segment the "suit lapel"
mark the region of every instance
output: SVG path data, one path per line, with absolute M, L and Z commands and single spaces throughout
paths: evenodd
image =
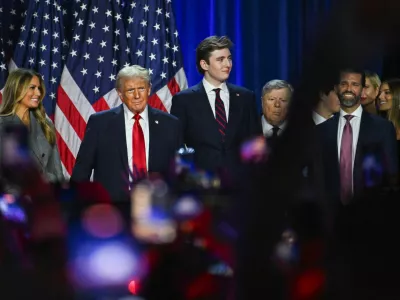
M 158 149 L 162 149 L 161 145 L 159 144 L 161 140 L 159 135 L 163 134 L 161 130 L 161 128 L 162 124 L 159 124 L 159 120 L 157 118 L 157 113 L 154 109 L 149 106 L 148 106 L 149 138 L 149 144 L 148 171 L 151 172 L 156 169 L 157 169 L 157 166 L 154 166 L 154 161 L 156 160 L 152 159 L 157 156 L 157 153 Z
M 338 136 L 339 118 L 339 114 L 337 114 L 333 117 L 332 124 L 330 127 L 329 132 L 326 133 L 326 137 L 328 140 L 328 148 L 323 150 L 326 151 L 330 151 L 334 152 L 332 153 L 327 157 L 334 158 L 335 158 L 330 164 L 332 167 L 331 173 L 336 174 L 333 178 L 337 179 L 336 185 L 340 187 L 340 171 L 338 151 L 338 141 L 337 143 Z
M 204 125 L 204 130 L 209 133 L 213 135 L 215 140 L 220 140 L 221 136 L 219 132 L 217 122 L 215 118 L 214 114 L 207 96 L 207 94 L 203 85 L 201 81 L 200 83 L 192 88 L 193 92 L 197 95 L 196 100 L 195 109 L 198 114 L 201 114 L 202 122 Z
M 339 118 L 339 114 L 336 114 L 333 118 L 332 123 L 332 127 L 331 125 L 330 131 L 327 135 L 327 137 L 329 141 L 329 149 L 330 149 L 335 152 L 334 153 L 336 158 L 337 166 L 339 166 L 338 145 L 337 140 L 338 136 Z
M 370 127 L 370 123 L 371 119 L 369 114 L 363 111 L 361 117 L 360 124 L 359 137 L 358 135 L 357 145 L 354 164 L 353 172 L 354 184 L 353 182 L 355 192 L 359 191 L 362 186 L 362 167 L 363 153 L 364 143 L 367 139 L 368 132 L 371 132 Z
M 121 104 L 115 111 L 115 117 L 110 123 L 110 136 L 112 136 L 115 141 L 115 146 L 118 152 L 119 152 L 119 156 L 124 167 L 124 168 L 128 167 L 127 146 L 126 138 L 125 121 L 123 105 Z
M 32 112 L 30 112 L 30 131 L 31 131 L 29 139 L 30 139 L 30 144 L 31 150 L 37 160 L 42 166 L 46 166 L 51 151 L 51 147 L 46 138 L 39 123 Z
M 364 141 L 366 140 L 366 135 L 367 135 L 369 131 L 370 117 L 367 113 L 363 111 L 361 117 L 360 124 L 359 137 L 358 135 L 357 147 L 356 152 L 355 161 L 359 160 L 359 156 L 362 154 L 363 142 Z
M 226 132 L 225 141 L 229 141 L 234 135 L 235 134 L 235 130 L 240 127 L 239 121 L 240 123 L 240 94 L 236 91 L 233 88 L 230 84 L 227 84 L 227 85 L 229 92 L 229 114 L 227 127 Z

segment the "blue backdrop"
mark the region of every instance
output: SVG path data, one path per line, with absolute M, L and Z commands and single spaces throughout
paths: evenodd
M 324 18 L 331 8 L 332 0 L 276 0 L 272 1 L 264 0 L 173 0 L 174 9 L 179 32 L 185 70 L 187 75 L 189 86 L 197 83 L 201 78 L 195 67 L 195 48 L 200 41 L 210 35 L 227 35 L 231 38 L 235 45 L 232 52 L 233 56 L 233 69 L 229 81 L 246 87 L 254 91 L 259 99 L 262 86 L 268 81 L 275 78 L 284 79 L 296 84 L 302 65 L 302 55 L 307 46 L 311 43 L 317 31 L 315 26 L 320 18 Z M 380 74 L 380 62 L 374 62 L 372 68 Z
M 200 41 L 210 35 L 227 35 L 231 38 L 235 45 L 232 52 L 234 66 L 231 74 L 230 81 L 255 91 L 258 96 L 264 83 L 275 78 L 290 80 L 295 80 L 300 71 L 301 65 L 301 58 L 305 42 L 308 37 L 307 32 L 312 32 L 312 25 L 318 16 L 328 10 L 330 6 L 330 0 L 315 0 L 309 1 L 287 0 L 272 1 L 258 0 L 174 0 L 173 2 L 184 61 L 185 70 L 187 74 L 189 85 L 197 83 L 201 78 L 195 68 L 195 48 Z

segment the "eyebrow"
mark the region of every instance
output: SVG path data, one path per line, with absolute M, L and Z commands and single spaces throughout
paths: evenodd
M 127 90 L 139 89 L 146 88 L 145 86 L 140 86 L 136 87 L 127 87 Z
M 341 80 L 340 83 L 355 83 L 360 84 L 362 83 L 357 81 L 351 80 Z
M 227 57 L 228 58 L 232 58 L 232 55 L 228 55 L 230 56 L 220 56 L 215 59 L 226 58 Z

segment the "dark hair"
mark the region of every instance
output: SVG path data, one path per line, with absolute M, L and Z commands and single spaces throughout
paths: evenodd
M 323 95 L 328 96 L 333 89 L 334 91 L 335 84 L 333 83 L 329 84 L 327 84 L 323 85 L 319 91 L 321 96 Z
M 389 87 L 390 92 L 392 95 L 392 107 L 389 109 L 387 117 L 394 125 L 396 129 L 400 129 L 400 79 L 398 78 L 391 78 L 393 79 L 386 80 L 382 83 L 387 83 Z
M 361 83 L 362 87 L 365 87 L 365 77 L 366 79 L 365 72 L 362 70 L 350 68 L 345 68 L 347 69 L 342 69 L 339 74 L 339 78 L 338 79 L 340 84 L 341 75 L 344 73 L 351 73 L 360 74 L 361 76 Z
M 211 36 L 209 37 L 208 37 L 202 41 L 200 43 L 196 49 L 196 66 L 198 71 L 203 75 L 205 71 L 202 68 L 200 64 L 200 60 L 204 60 L 208 63 L 212 52 L 216 50 L 226 49 L 230 49 L 233 45 L 232 41 L 226 36 Z

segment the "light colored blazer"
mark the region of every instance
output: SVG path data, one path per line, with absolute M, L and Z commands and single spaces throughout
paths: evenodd
M 29 135 L 29 144 L 31 152 L 32 157 L 37 164 L 40 170 L 46 179 L 50 182 L 56 182 L 64 180 L 59 152 L 56 144 L 54 145 L 50 145 L 45 136 L 39 123 L 36 119 L 32 112 L 30 112 L 30 122 L 31 120 Z M 2 130 L 4 125 L 13 124 L 23 124 L 21 120 L 15 114 L 10 116 L 0 116 L 0 130 Z M 52 121 L 48 119 L 49 124 L 54 128 Z

